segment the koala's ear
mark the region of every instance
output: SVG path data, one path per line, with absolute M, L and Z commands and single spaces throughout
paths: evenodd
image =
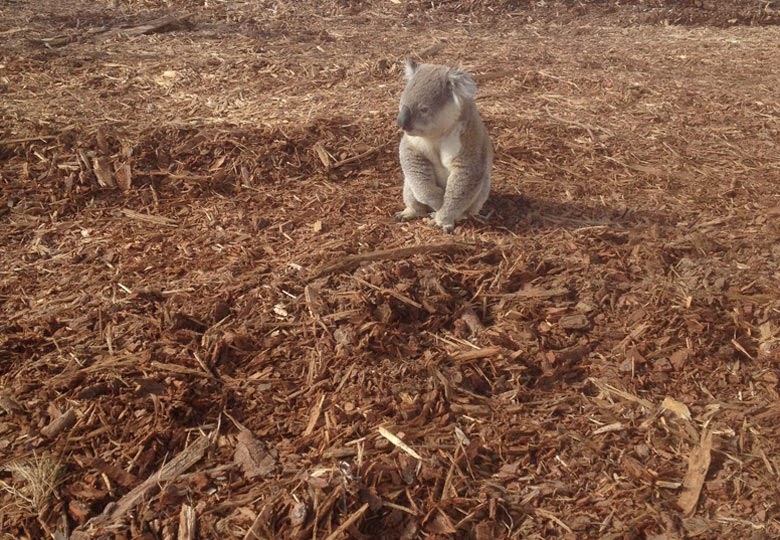
M 404 67 L 405 75 L 405 79 L 410 80 L 416 72 L 418 68 L 418 63 L 414 60 L 410 58 L 406 58 Z
M 473 99 L 476 94 L 477 86 L 473 78 L 469 73 L 456 69 L 450 69 L 447 75 L 449 84 L 452 89 L 454 95 L 458 98 L 469 99 Z

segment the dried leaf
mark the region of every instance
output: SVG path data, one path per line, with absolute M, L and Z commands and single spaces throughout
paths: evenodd
M 138 479 L 134 475 L 115 465 L 104 461 L 95 457 L 88 457 L 83 459 L 85 464 L 101 472 L 121 486 L 127 488 L 134 486 L 138 483 Z
M 81 502 L 75 499 L 71 499 L 68 503 L 68 513 L 75 522 L 82 524 L 86 522 L 91 513 L 88 507 Z
M 452 535 L 457 532 L 455 528 L 454 524 L 450 518 L 440 510 L 439 510 L 430 521 L 427 522 L 424 527 L 425 531 L 431 534 L 441 534 Z
M 623 455 L 620 461 L 623 470 L 632 478 L 638 480 L 653 481 L 654 476 L 644 465 L 635 459 L 627 455 Z
M 99 185 L 103 187 L 115 187 L 116 185 L 110 166 L 106 158 L 102 157 L 93 159 L 93 169 Z
M 666 397 L 662 403 L 662 409 L 673 413 L 682 419 L 689 421 L 691 420 L 691 414 L 688 408 L 685 404 L 678 401 L 670 397 Z
M 256 440 L 250 431 L 246 430 L 241 430 L 237 436 L 237 443 L 234 455 L 234 462 L 240 466 L 246 478 L 250 480 L 254 478 L 267 476 L 275 470 L 276 464 L 276 459 L 265 447 L 260 441 Z
M 98 148 L 102 154 L 106 155 L 110 154 L 110 149 L 107 140 L 106 135 L 103 129 L 99 127 L 96 133 L 96 141 Z
M 688 349 L 681 349 L 676 351 L 670 356 L 669 360 L 675 370 L 682 370 L 686 363 L 689 356 L 689 352 Z
M 7 395 L 0 393 L 0 406 L 6 413 L 10 414 L 14 414 L 23 412 L 22 406 L 14 399 Z
M 209 169 L 210 172 L 214 172 L 220 169 L 223 165 L 225 161 L 227 156 L 226 155 L 222 155 L 213 163 Z
M 482 521 L 477 524 L 475 528 L 475 540 L 493 540 L 497 537 L 496 532 L 495 523 L 487 521 Z
M 132 178 L 131 169 L 129 164 L 125 163 L 118 168 L 115 173 L 115 180 L 118 187 L 124 192 L 129 191 L 132 186 Z
M 331 160 L 329 155 L 321 141 L 319 141 L 314 144 L 313 148 L 317 156 L 327 171 L 331 169 Z
M 301 502 L 295 502 L 290 508 L 288 515 L 290 522 L 293 527 L 300 527 L 305 521 L 308 515 L 308 511 L 305 503 Z
M 585 314 L 577 313 L 561 317 L 558 323 L 560 327 L 566 330 L 579 330 L 586 329 L 589 325 L 589 321 Z

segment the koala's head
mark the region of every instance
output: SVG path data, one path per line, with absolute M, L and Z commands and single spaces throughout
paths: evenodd
M 397 123 L 408 135 L 427 137 L 438 136 L 448 131 L 459 118 L 463 104 L 474 97 L 476 90 L 476 85 L 470 74 L 456 69 L 438 65 L 426 64 L 418 64 L 412 60 L 407 60 L 405 68 L 406 85 L 401 96 L 399 113 L 397 117 Z

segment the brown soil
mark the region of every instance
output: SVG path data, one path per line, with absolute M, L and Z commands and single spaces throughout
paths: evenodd
M 493 2 L 388 0 L 262 1 L 0 2 L 0 534 L 2 538 L 583 539 L 767 539 L 780 537 L 780 404 L 777 385 L 780 350 L 780 5 L 770 1 Z M 394 115 L 402 84 L 400 62 L 407 55 L 472 70 L 480 86 L 478 105 L 497 147 L 488 223 L 464 222 L 448 237 L 423 220 L 399 224 L 390 216 L 402 206 Z

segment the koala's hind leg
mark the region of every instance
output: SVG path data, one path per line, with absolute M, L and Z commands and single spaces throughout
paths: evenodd
M 404 210 L 395 213 L 395 218 L 400 221 L 404 221 L 427 215 L 431 213 L 432 209 L 428 206 L 418 201 L 415 197 L 412 189 L 408 182 L 405 179 L 403 189 L 403 199 L 405 206 Z
M 481 189 L 468 211 L 468 214 L 478 219 L 485 219 L 480 214 L 481 209 L 489 197 L 491 182 L 489 172 L 483 180 Z

